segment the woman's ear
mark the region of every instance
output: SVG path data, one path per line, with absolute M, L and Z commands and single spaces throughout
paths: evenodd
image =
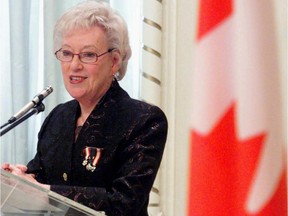
M 114 75 L 117 71 L 119 71 L 120 68 L 122 63 L 122 58 L 120 53 L 119 50 L 114 50 L 112 53 L 112 70 Z

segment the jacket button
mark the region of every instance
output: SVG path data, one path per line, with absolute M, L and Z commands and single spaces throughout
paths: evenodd
M 67 181 L 68 177 L 67 172 L 66 174 L 64 171 L 63 176 L 64 181 Z

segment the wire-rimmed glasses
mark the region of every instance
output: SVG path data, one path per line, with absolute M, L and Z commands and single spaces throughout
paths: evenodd
M 61 47 L 59 50 L 55 52 L 55 55 L 57 59 L 63 62 L 68 62 L 72 61 L 75 55 L 77 55 L 79 59 L 81 62 L 89 64 L 90 63 L 94 63 L 98 61 L 98 58 L 108 53 L 109 53 L 115 49 L 116 48 L 111 48 L 109 49 L 105 52 L 98 55 L 97 53 L 93 52 L 81 52 L 77 54 L 73 53 L 73 52 L 67 50 L 63 50 Z

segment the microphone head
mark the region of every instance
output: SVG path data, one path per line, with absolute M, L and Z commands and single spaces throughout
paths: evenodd
M 32 100 L 34 102 L 35 106 L 39 104 L 41 102 L 43 102 L 41 101 L 51 93 L 53 92 L 53 88 L 50 86 L 48 86 L 42 90 L 39 94 L 35 96 Z
M 49 94 L 53 92 L 53 89 L 51 85 L 48 86 L 44 89 L 45 91 L 43 95 L 45 97 L 49 95 Z

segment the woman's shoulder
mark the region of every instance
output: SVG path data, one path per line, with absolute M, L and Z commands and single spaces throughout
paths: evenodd
M 117 108 L 117 112 L 129 116 L 134 115 L 135 117 L 148 114 L 150 115 L 157 114 L 155 115 L 160 115 L 166 118 L 164 113 L 161 108 L 156 105 L 137 99 L 130 97 L 128 93 L 118 85 L 116 85 L 116 89 L 115 93 L 117 94 L 112 94 L 110 100 L 114 102 L 114 103 Z
M 164 112 L 161 108 L 156 105 L 143 101 L 136 99 L 131 98 L 127 98 L 123 100 L 122 100 L 120 104 L 118 104 L 118 108 L 119 114 L 121 114 L 125 116 L 129 116 L 133 119 L 159 119 L 156 121 L 167 121 L 166 116 Z
M 161 108 L 156 105 L 137 99 L 131 98 L 125 98 L 127 99 L 123 101 L 123 105 L 125 106 L 132 107 L 129 109 L 135 109 L 139 111 L 148 112 L 158 111 L 162 111 Z

